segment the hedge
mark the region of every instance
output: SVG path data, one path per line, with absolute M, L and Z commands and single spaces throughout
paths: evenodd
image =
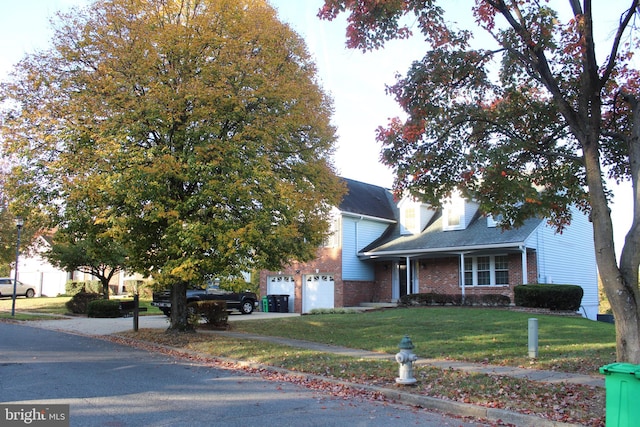
M 195 301 L 188 304 L 188 308 L 193 310 L 194 315 L 198 318 L 200 318 L 206 321 L 207 325 L 219 328 L 226 328 L 228 325 L 228 313 L 226 300 L 208 300 L 206 301 Z
M 558 311 L 576 311 L 580 309 L 582 299 L 584 293 L 583 288 L 577 285 L 541 284 L 529 284 L 527 285 L 519 285 L 514 287 L 514 296 L 516 306 L 535 308 L 543 308 Z
M 89 302 L 87 312 L 87 317 L 98 318 L 113 318 L 120 317 L 120 304 L 118 300 L 110 300 L 100 299 Z
M 446 305 L 461 306 L 463 305 L 468 306 L 508 306 L 512 303 L 510 299 L 507 295 L 493 294 L 487 294 L 477 295 L 473 294 L 465 296 L 464 301 L 461 294 L 418 293 L 402 296 L 399 303 L 400 306 L 431 306 L 438 305 L 442 306 Z

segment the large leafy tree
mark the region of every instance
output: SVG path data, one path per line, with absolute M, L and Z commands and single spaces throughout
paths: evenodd
M 87 202 L 95 211 L 96 222 L 108 225 L 112 238 L 120 240 L 126 252 L 128 269 L 150 275 L 173 288 L 171 330 L 188 330 L 185 290 L 189 282 L 202 282 L 212 275 L 237 276 L 254 268 L 277 268 L 291 258 L 310 259 L 326 233 L 328 208 L 338 202 L 343 190 L 330 162 L 336 130 L 330 125 L 331 103 L 317 83 L 313 64 L 300 37 L 276 18 L 275 11 L 263 0 L 99 0 L 85 10 L 60 16 L 52 50 L 29 56 L 17 66 L 11 83 L 4 86 L 3 95 L 15 107 L 5 113 L 4 137 L 9 151 L 23 157 L 23 188 L 27 188 L 30 200 L 64 218 L 67 203 Z
M 640 11 L 640 0 L 630 0 L 607 3 L 607 9 L 618 8 L 616 25 L 608 29 L 602 21 L 600 30 L 609 35 L 608 44 L 596 46 L 594 29 L 599 17 L 594 15 L 592 0 L 567 0 L 559 12 L 547 1 L 474 0 L 466 8 L 443 1 L 427 0 L 378 1 L 374 0 L 326 0 L 319 16 L 330 20 L 342 12 L 348 13 L 347 44 L 365 50 L 381 47 L 388 39 L 409 37 L 411 30 L 405 23 L 413 24 L 429 44 L 424 55 L 389 90 L 407 114 L 406 119 L 395 119 L 378 131 L 378 138 L 383 144 L 382 160 L 395 169 L 397 191 L 409 190 L 435 204 L 457 187 L 480 202 L 486 212 L 503 215 L 503 226 L 516 226 L 531 215 L 545 215 L 560 231 L 571 221 L 570 205 L 577 205 L 590 215 L 593 226 L 597 265 L 616 319 L 618 360 L 640 364 L 640 322 L 638 276 L 640 257 L 640 72 L 631 64 L 640 39 L 630 31 Z M 633 221 L 617 264 L 609 206 L 611 191 L 606 180 L 631 181 L 633 189 Z M 453 21 L 472 23 L 464 28 L 455 28 Z M 473 37 L 479 33 L 490 36 L 477 43 Z

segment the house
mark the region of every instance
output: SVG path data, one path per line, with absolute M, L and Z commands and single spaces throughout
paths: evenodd
M 280 271 L 261 271 L 260 294 L 288 295 L 289 311 L 307 313 L 316 308 L 350 307 L 369 302 L 393 302 L 407 294 L 432 292 L 446 294 L 476 295 L 489 293 L 507 295 L 513 302 L 513 287 L 520 284 L 539 283 L 577 284 L 584 288 L 581 313 L 586 317 L 596 320 L 598 308 L 597 275 L 591 225 L 585 215 L 575 209 L 572 224 L 559 235 L 544 219 L 532 218 L 516 229 L 504 230 L 498 226 L 498 220 L 480 213 L 478 204 L 455 195 L 436 209 L 407 197 L 395 203 L 390 190 L 345 178 L 348 193 L 332 213 L 332 235 L 317 252 L 317 258 L 307 263 L 293 262 Z
M 21 253 L 18 259 L 18 280 L 34 288 L 36 292 L 36 296 L 49 296 L 54 297 L 61 294 L 65 294 L 65 287 L 66 283 L 70 278 L 68 273 L 59 269 L 48 262 L 41 254 L 51 247 L 51 236 L 44 234 L 37 237 L 29 252 L 25 253 Z M 11 277 L 15 276 L 15 270 L 12 270 Z
M 18 262 L 18 280 L 34 288 L 36 292 L 36 296 L 44 296 L 53 297 L 66 294 L 66 283 L 71 280 L 82 281 L 91 281 L 97 279 L 89 274 L 77 271 L 71 272 L 64 271 L 53 265 L 42 255 L 45 252 L 51 247 L 52 241 L 51 235 L 46 233 L 37 236 L 29 252 L 21 253 Z M 130 276 L 123 272 L 118 272 L 112 280 L 110 285 L 112 293 L 117 295 L 122 294 L 126 294 L 130 290 L 125 287 L 127 283 L 139 279 L 138 275 Z M 12 269 L 10 278 L 14 278 L 15 270 Z

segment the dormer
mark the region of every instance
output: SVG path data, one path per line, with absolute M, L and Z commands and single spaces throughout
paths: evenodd
M 406 196 L 398 203 L 398 207 L 400 216 L 400 230 L 402 235 L 414 234 L 418 234 L 424 229 L 435 213 L 435 211 L 425 204 L 418 201 L 410 196 Z
M 491 214 L 487 214 L 486 219 L 487 223 L 487 227 L 492 228 L 498 227 L 503 218 L 502 214 L 495 216 Z
M 444 231 L 459 230 L 465 230 L 477 211 L 479 206 L 477 203 L 467 200 L 461 196 L 459 192 L 455 192 L 451 195 L 452 196 L 442 201 L 442 222 Z

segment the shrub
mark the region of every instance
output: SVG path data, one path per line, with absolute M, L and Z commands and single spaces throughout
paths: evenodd
M 133 295 L 138 294 L 142 298 L 151 298 L 155 284 L 150 280 L 135 280 L 124 280 L 124 287 L 129 295 Z
M 358 314 L 361 312 L 360 311 L 356 309 L 340 308 L 315 308 L 317 309 L 312 309 L 309 314 L 313 315 L 330 314 Z
M 81 292 L 90 293 L 102 293 L 102 286 L 100 281 L 75 281 L 71 280 L 66 282 L 65 287 L 65 291 L 66 295 L 73 296 Z
M 575 311 L 579 310 L 584 291 L 581 286 L 573 285 L 539 284 L 531 284 L 527 285 L 519 285 L 514 288 L 515 304 L 522 307 L 543 308 L 554 310 L 560 310 Z
M 228 325 L 228 313 L 226 300 L 208 300 L 206 301 L 195 301 L 188 304 L 188 308 L 192 310 L 194 315 L 204 320 L 207 324 L 207 325 L 219 328 L 226 328 Z
M 111 318 L 120 317 L 120 303 L 116 300 L 112 300 L 99 299 L 88 302 L 87 315 L 88 317 L 97 318 Z
M 67 301 L 66 306 L 68 310 L 72 313 L 77 314 L 86 314 L 88 310 L 88 304 L 92 301 L 102 299 L 102 295 L 98 293 L 88 292 L 81 291 L 74 295 L 71 300 Z
M 507 306 L 511 304 L 511 300 L 508 296 L 498 294 L 466 295 L 463 302 L 462 294 L 420 293 L 408 295 L 401 297 L 399 305 L 404 306 L 443 306 L 448 305 L 459 306 L 463 305 L 468 306 Z

